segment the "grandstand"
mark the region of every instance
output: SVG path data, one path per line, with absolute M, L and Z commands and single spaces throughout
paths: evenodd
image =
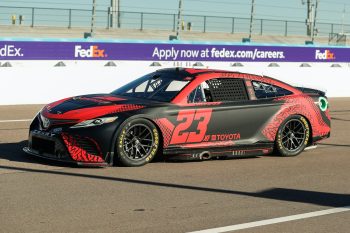
M 34 27 L 34 28 L 27 26 L 16 27 L 10 26 L 0 26 L 0 37 L 43 38 L 82 38 L 84 33 L 90 29 L 86 27 L 78 28 L 51 27 L 43 26 Z M 170 30 L 144 29 L 145 30 L 131 29 L 96 29 L 94 38 L 99 39 L 124 39 L 147 40 L 168 40 L 170 35 L 174 34 L 174 31 Z M 183 31 L 181 34 L 181 40 L 198 41 L 218 41 L 241 42 L 243 38 L 248 37 L 248 33 L 236 33 L 210 32 L 188 31 Z M 311 38 L 306 36 L 298 35 L 285 36 L 277 35 L 253 35 L 253 41 L 257 43 L 295 44 L 302 44 Z M 328 37 L 316 37 L 315 42 L 319 44 L 328 44 Z
M 181 40 L 202 41 L 217 41 L 240 42 L 250 34 L 250 22 L 252 27 L 251 33 L 253 42 L 260 43 L 302 44 L 313 39 L 310 33 L 310 23 L 313 28 L 315 44 L 338 44 L 336 39 L 341 34 L 350 30 L 350 25 L 345 23 L 345 7 L 342 21 L 331 20 L 323 16 L 326 10 L 322 7 L 318 10 L 320 15 L 318 20 L 312 15 L 311 22 L 305 21 L 305 6 L 290 4 L 294 7 L 287 6 L 280 2 L 271 1 L 276 5 L 268 5 L 265 0 L 257 1 L 256 5 L 257 9 L 255 13 L 248 11 L 250 2 L 245 3 L 222 1 L 189 0 L 189 2 L 201 2 L 202 6 L 210 9 L 213 3 L 222 4 L 221 10 L 228 6 L 242 5 L 242 12 L 229 14 L 229 11 L 206 11 L 185 9 L 181 15 L 180 28 Z M 0 37 L 66 38 L 83 38 L 84 33 L 91 31 L 92 4 L 85 2 L 66 4 L 62 7 L 64 3 L 36 2 L 20 5 L 21 1 L 16 0 L 0 2 Z M 149 8 L 136 8 L 126 5 L 116 12 L 109 8 L 106 1 L 98 1 L 104 3 L 98 5 L 94 14 L 94 37 L 101 39 L 127 39 L 168 40 L 170 36 L 175 34 L 177 29 L 177 9 Z M 270 15 L 264 14 L 264 7 L 279 10 L 283 12 L 294 11 L 299 13 L 294 16 L 275 15 L 273 10 Z M 329 14 L 336 15 L 342 11 L 327 10 Z M 319 2 L 311 0 L 307 2 Z M 253 14 L 252 21 L 249 19 Z M 58 6 L 52 4 L 62 4 Z

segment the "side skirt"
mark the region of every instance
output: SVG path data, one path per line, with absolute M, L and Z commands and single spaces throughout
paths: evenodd
M 163 153 L 167 159 L 171 160 L 182 161 L 194 161 L 214 159 L 227 158 L 239 158 L 259 156 L 266 155 L 272 153 L 274 147 L 274 143 L 258 143 L 260 144 L 248 145 L 244 145 L 228 147 L 206 148 L 182 148 L 180 147 L 164 149 Z

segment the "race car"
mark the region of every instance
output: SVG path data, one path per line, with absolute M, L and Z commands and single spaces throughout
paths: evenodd
M 31 155 L 89 166 L 106 166 L 115 164 L 127 166 L 141 166 L 150 162 L 158 155 L 166 159 L 183 160 L 206 160 L 216 158 L 232 158 L 250 156 L 259 156 L 273 153 L 283 156 L 297 156 L 307 147 L 313 147 L 317 142 L 330 136 L 330 119 L 328 101 L 324 92 L 313 89 L 295 87 L 269 77 L 243 73 L 217 70 L 182 68 L 170 68 L 156 71 L 133 81 L 108 94 L 98 94 L 78 96 L 64 99 L 47 105 L 36 116 L 30 126 L 28 145 L 23 150 Z

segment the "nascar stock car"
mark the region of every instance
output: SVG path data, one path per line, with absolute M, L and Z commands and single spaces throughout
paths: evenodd
M 295 87 L 269 77 L 242 73 L 216 70 L 171 68 L 158 70 L 133 81 L 109 94 L 98 94 L 78 96 L 61 100 L 45 106 L 34 119 L 30 127 L 28 145 L 23 150 L 31 155 L 89 166 L 104 166 L 116 164 L 127 166 L 139 166 L 147 164 L 157 156 L 178 160 L 205 160 L 213 158 L 228 158 L 265 155 L 273 152 L 282 156 L 297 156 L 307 147 L 314 146 L 316 142 L 330 136 L 330 119 L 328 103 L 325 93 L 319 90 Z

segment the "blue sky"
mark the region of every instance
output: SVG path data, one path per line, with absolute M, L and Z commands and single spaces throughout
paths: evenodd
M 236 17 L 249 17 L 251 0 L 183 0 L 184 10 L 184 14 L 213 15 Z M 306 10 L 306 6 L 302 4 L 302 0 L 255 0 L 256 4 L 256 18 L 263 18 L 289 20 L 305 20 Z M 121 11 L 136 11 L 153 12 L 176 13 L 178 5 L 178 0 L 121 0 Z M 345 24 L 350 24 L 350 4 L 349 0 L 320 0 L 319 11 L 319 22 L 342 23 L 342 13 L 345 5 L 346 12 L 345 17 Z M 0 0 L 0 6 L 19 6 L 42 7 L 78 8 L 91 9 L 92 0 L 75 0 L 71 1 L 65 0 L 58 1 L 50 0 Z M 97 0 L 98 9 L 106 9 L 111 0 Z

